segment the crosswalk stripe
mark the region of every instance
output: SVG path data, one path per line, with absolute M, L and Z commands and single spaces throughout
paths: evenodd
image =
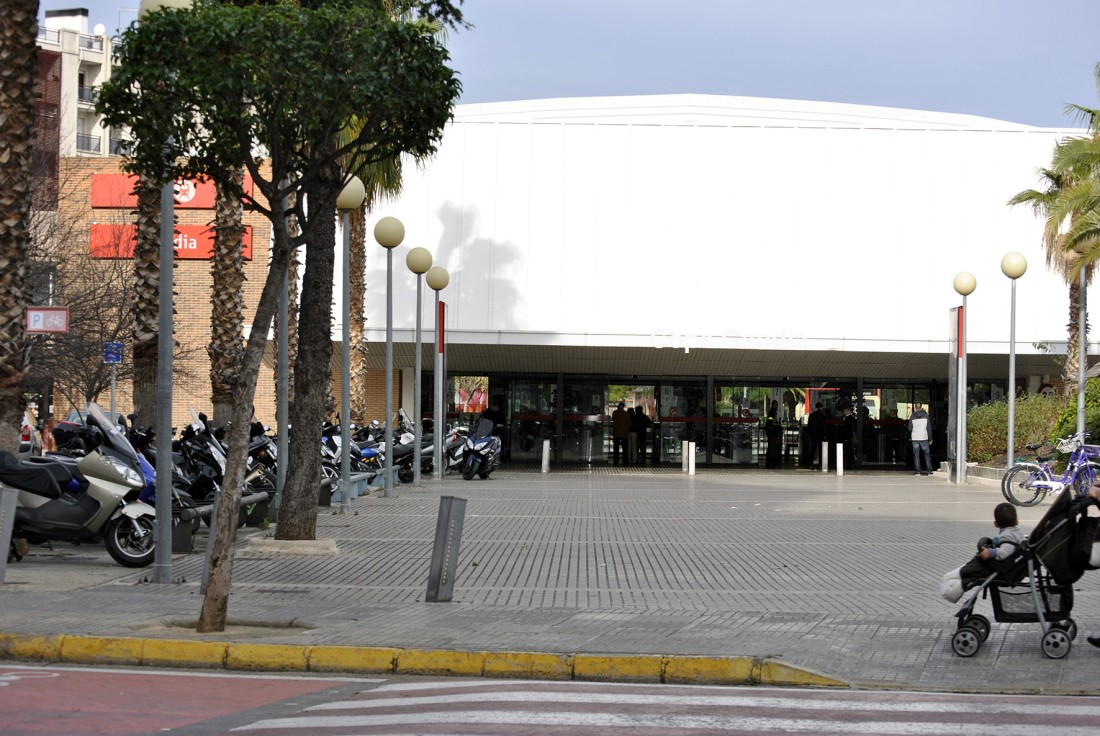
M 449 725 L 470 724 L 481 725 L 567 726 L 574 728 L 618 728 L 645 729 L 660 733 L 675 729 L 756 732 L 779 731 L 813 733 L 882 734 L 888 736 L 956 736 L 984 727 L 980 722 L 913 722 L 836 720 L 708 715 L 684 715 L 566 712 L 515 712 L 496 710 L 475 710 L 452 712 L 381 714 L 372 716 L 322 716 L 270 719 L 234 729 L 234 731 L 300 729 L 308 730 L 321 729 L 414 726 L 429 724 Z M 995 725 L 998 736 L 1034 736 L 1037 726 L 999 723 Z M 1059 736 L 1095 736 L 1096 724 L 1077 726 L 1057 725 Z
M 520 690 L 508 692 L 486 692 L 410 697 L 367 698 L 326 703 L 308 707 L 306 711 L 321 711 L 477 703 L 589 703 L 605 705 L 674 705 L 708 707 L 777 708 L 796 710 L 861 711 L 900 713 L 963 713 L 994 716 L 1032 715 L 1050 716 L 1050 707 L 1042 705 L 935 701 L 922 702 L 902 701 L 895 702 L 850 700 L 811 700 L 786 697 L 758 697 L 740 694 L 700 696 L 588 692 L 538 692 Z M 1059 715 L 1100 718 L 1100 702 L 1093 706 L 1063 705 L 1058 708 Z

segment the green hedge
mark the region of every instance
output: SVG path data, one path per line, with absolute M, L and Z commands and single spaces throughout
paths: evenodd
M 1062 396 L 1044 397 L 1040 395 L 1025 395 L 1017 398 L 1015 406 L 1015 444 L 1017 457 L 1027 454 L 1026 445 L 1044 442 L 1076 431 L 1076 398 Z M 991 402 L 972 408 L 967 414 L 967 453 L 969 461 L 985 464 L 1004 466 L 1007 446 L 1008 404 L 1006 400 Z M 1100 385 L 1093 386 L 1091 381 L 1087 393 L 1095 390 L 1094 410 L 1097 429 L 1092 432 L 1100 440 Z M 1062 425 L 1068 415 L 1072 420 L 1072 429 L 1060 434 Z

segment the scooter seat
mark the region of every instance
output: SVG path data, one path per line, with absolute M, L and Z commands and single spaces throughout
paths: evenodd
M 50 499 L 61 498 L 61 483 L 67 485 L 72 476 L 65 467 L 57 463 L 40 463 L 20 462 L 9 452 L 0 452 L 0 483 Z

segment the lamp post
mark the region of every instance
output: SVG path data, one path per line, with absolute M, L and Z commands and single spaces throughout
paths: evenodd
M 967 316 L 966 297 L 976 289 L 976 278 L 970 272 L 961 272 L 954 277 L 953 285 L 956 292 L 963 297 L 961 330 L 959 335 L 960 357 L 958 375 L 957 400 L 957 433 L 956 450 L 957 460 L 956 482 L 964 485 L 967 481 L 966 455 L 967 451 L 966 433 L 967 429 L 967 420 L 966 416 L 967 406 L 967 361 L 966 344 Z
M 1015 378 L 1015 323 L 1016 301 L 1016 281 L 1026 272 L 1027 266 L 1026 258 L 1018 252 L 1010 252 L 1001 259 L 1001 269 L 1003 274 L 1011 280 L 1010 327 L 1009 355 L 1008 393 L 1007 448 L 1006 469 L 1014 465 L 1015 453 L 1015 435 L 1014 431 L 1015 417 L 1015 397 L 1016 393 Z
M 422 277 L 432 266 L 432 257 L 429 251 L 421 246 L 410 250 L 406 257 L 406 265 L 416 276 L 416 320 L 414 374 L 414 410 L 413 423 L 414 445 L 414 458 L 413 481 L 414 485 L 419 485 L 421 474 L 421 406 L 421 303 Z
M 365 188 L 363 183 L 357 176 L 351 176 L 345 183 L 337 199 L 336 206 L 342 217 L 342 263 L 343 267 L 342 290 L 342 372 L 341 449 L 341 497 L 340 514 L 350 514 L 350 444 L 350 349 L 351 345 L 350 324 L 350 213 L 361 206 L 365 198 Z
M 155 431 L 162 448 L 170 448 L 172 433 L 173 377 L 173 332 L 174 240 L 174 182 L 167 177 L 161 188 L 161 202 L 159 291 L 158 354 L 156 377 L 156 396 L 157 406 Z M 155 545 L 153 578 L 156 583 L 167 584 L 171 582 L 172 524 L 171 504 L 172 494 L 172 455 L 166 450 L 158 453 L 156 465 L 156 493 L 154 539 Z M 163 10 L 177 10 L 191 7 L 193 0 L 141 0 L 138 13 L 139 21 L 149 14 Z
M 444 458 L 444 444 L 446 436 L 443 395 L 443 326 L 440 310 L 440 292 L 449 284 L 449 275 L 445 267 L 435 266 L 428 270 L 426 278 L 429 287 L 435 291 L 435 344 L 434 397 L 434 443 L 433 478 L 437 480 L 442 479 Z
M 391 497 L 392 493 L 393 418 L 393 319 L 392 294 L 392 250 L 402 242 L 405 233 L 403 224 L 396 217 L 384 217 L 375 225 L 374 234 L 376 241 L 386 250 L 387 256 L 386 312 L 385 397 L 385 469 L 383 497 Z

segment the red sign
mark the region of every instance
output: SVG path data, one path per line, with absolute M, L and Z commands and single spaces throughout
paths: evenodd
M 122 174 L 93 174 L 91 180 L 91 208 L 116 208 L 135 209 L 137 202 L 137 198 L 133 191 L 138 178 L 134 175 Z M 183 209 L 213 209 L 216 197 L 216 188 L 213 182 L 206 180 L 181 180 L 175 181 L 174 194 L 175 207 Z M 245 193 L 251 196 L 252 190 L 252 179 L 246 176 L 243 186 Z
M 90 256 L 94 258 L 131 258 L 133 254 L 133 247 L 136 236 L 136 226 L 131 224 L 92 224 L 90 228 Z M 176 228 L 174 239 L 175 243 L 176 257 L 182 259 L 208 260 L 213 258 L 214 231 L 210 227 L 203 225 L 181 225 Z M 245 226 L 242 236 L 242 250 L 245 259 L 252 260 L 252 226 Z
M 27 307 L 26 314 L 25 332 L 30 333 L 67 333 L 69 329 L 69 313 L 67 307 Z

